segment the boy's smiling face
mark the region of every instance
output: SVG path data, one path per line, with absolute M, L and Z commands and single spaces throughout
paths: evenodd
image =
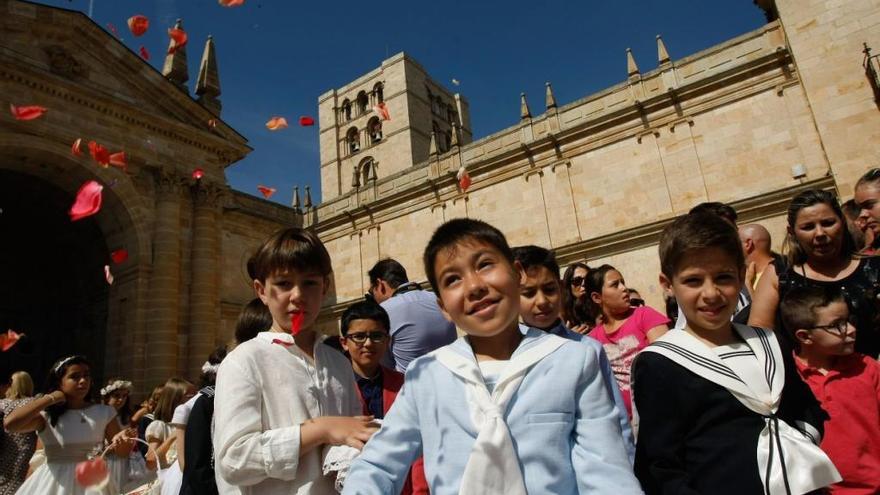
M 273 319 L 273 326 L 271 330 L 290 333 L 293 314 L 297 312 L 303 312 L 302 331 L 311 328 L 317 316 L 327 290 L 328 282 L 326 277 L 317 272 L 302 272 L 293 269 L 283 272 L 276 272 L 266 278 L 265 283 L 255 280 L 254 287 L 258 295 L 269 310 Z
M 438 286 L 438 303 L 446 318 L 470 335 L 478 337 L 487 337 L 499 334 L 515 325 L 519 315 L 519 270 L 507 260 L 499 250 L 491 245 L 475 239 L 469 239 L 438 252 L 433 266 Z
M 561 283 L 557 274 L 553 273 L 545 267 L 540 265 L 531 267 L 526 270 L 521 271 L 520 286 L 520 316 L 527 325 L 543 329 L 548 329 L 558 320 L 561 304 Z
M 670 281 L 664 274 L 660 274 L 660 283 L 666 290 L 670 290 L 681 307 L 687 322 L 687 328 L 699 336 L 720 330 L 730 330 L 730 318 L 735 312 L 742 283 L 742 275 L 735 259 L 720 248 L 710 248 L 692 251 L 683 257 Z

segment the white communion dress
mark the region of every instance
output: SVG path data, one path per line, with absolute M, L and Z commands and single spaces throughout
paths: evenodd
M 81 409 L 69 409 L 60 416 L 56 425 L 52 426 L 46 411 L 40 412 L 46 422 L 45 428 L 37 433 L 44 447 L 46 462 L 37 468 L 18 490 L 17 495 L 82 495 L 98 493 L 115 493 L 114 487 L 106 486 L 100 491 L 84 488 L 77 484 L 75 478 L 75 470 L 77 463 L 88 460 L 89 455 L 99 451 L 103 446 L 106 426 L 115 418 L 116 412 L 112 407 L 100 404 L 94 404 Z

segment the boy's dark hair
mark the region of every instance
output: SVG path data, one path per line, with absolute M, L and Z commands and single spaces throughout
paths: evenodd
M 449 249 L 454 249 L 457 244 L 467 240 L 474 240 L 485 243 L 497 249 L 512 266 L 514 261 L 513 255 L 505 237 L 498 229 L 483 221 L 467 218 L 456 218 L 446 222 L 435 230 L 424 251 L 423 260 L 425 273 L 435 293 L 439 295 L 439 289 L 434 268 L 435 259 L 442 250 Z
M 368 271 L 368 275 L 371 287 L 375 287 L 379 278 L 388 283 L 391 288 L 395 289 L 401 285 L 409 282 L 405 268 L 397 261 L 391 258 L 387 258 L 379 261 Z
M 788 291 L 780 304 L 781 319 L 783 327 L 798 351 L 800 349 L 795 334 L 796 330 L 813 328 L 817 325 L 816 316 L 816 309 L 825 307 L 834 302 L 846 302 L 842 291 L 836 286 L 819 286 L 807 285 L 805 286 L 795 287 Z
M 740 239 L 738 234 L 731 224 L 718 221 L 718 215 L 697 212 L 685 215 L 677 219 L 664 229 L 661 235 L 659 245 L 659 253 L 662 273 L 671 281 L 679 266 L 681 261 L 696 251 L 712 248 L 720 249 L 734 260 L 738 271 L 741 275 L 745 268 L 745 261 Z
M 344 312 L 341 318 L 340 332 L 343 337 L 347 336 L 350 325 L 353 320 L 362 319 L 372 320 L 381 324 L 386 332 L 390 331 L 390 320 L 388 314 L 385 309 L 378 304 L 372 301 L 359 301 L 348 307 Z
M 693 207 L 689 212 L 689 214 L 702 213 L 712 214 L 727 220 L 731 223 L 735 225 L 737 221 L 738 216 L 734 208 L 724 203 L 718 202 L 703 202 Z
M 273 324 L 273 320 L 270 312 L 260 298 L 255 298 L 245 305 L 239 314 L 234 331 L 234 336 L 237 343 L 240 344 L 253 338 L 260 332 L 269 330 Z
M 277 272 L 282 272 L 292 269 L 303 272 L 316 272 L 325 277 L 331 275 L 332 269 L 330 257 L 325 247 L 316 234 L 309 230 L 297 227 L 293 227 L 278 231 L 265 241 L 252 258 L 253 277 L 264 284 L 268 277 Z M 252 269 L 249 262 L 248 270 Z
M 525 271 L 535 267 L 543 267 L 550 271 L 554 276 L 559 277 L 559 267 L 553 252 L 545 248 L 533 245 L 519 246 L 512 249 L 514 260 L 519 262 Z

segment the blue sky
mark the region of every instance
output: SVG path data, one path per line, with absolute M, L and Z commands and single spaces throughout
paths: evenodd
M 160 69 L 168 43 L 167 30 L 180 17 L 189 36 L 188 55 L 191 91 L 194 87 L 205 38 L 214 35 L 222 88 L 223 120 L 245 136 L 254 150 L 247 158 L 226 169 L 230 186 L 256 196 L 258 183 L 279 189 L 271 200 L 289 205 L 293 185 L 310 185 L 316 202 L 320 197 L 318 127 L 300 128 L 295 122 L 301 114 L 317 117 L 317 97 L 327 90 L 341 86 L 379 65 L 387 57 L 403 50 L 418 60 L 435 79 L 468 98 L 475 140 L 518 122 L 520 92 L 526 92 L 534 114 L 543 111 L 544 81 L 550 81 L 560 106 L 626 79 L 625 49 L 630 46 L 643 73 L 657 66 L 655 34 L 662 35 L 673 61 L 764 25 L 763 12 L 749 0 L 543 0 L 451 0 L 426 2 L 397 0 L 375 1 L 247 0 L 241 8 L 223 8 L 214 0 L 92 0 L 92 17 L 101 27 L 113 23 L 125 44 L 135 51 L 143 44 L 153 56 L 150 63 Z M 139 13 L 151 18 L 150 31 L 135 39 L 125 26 L 127 17 Z M 47 0 L 40 3 L 89 12 L 90 0 Z M 269 133 L 264 124 L 273 115 L 286 116 L 292 125 L 285 130 Z M 452 77 L 462 82 L 457 88 L 451 84 Z

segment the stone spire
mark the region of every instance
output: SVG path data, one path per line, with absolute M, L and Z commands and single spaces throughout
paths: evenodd
M 436 156 L 440 153 L 438 153 L 437 139 L 436 132 L 432 130 L 431 135 L 429 147 L 429 156 Z
M 186 83 L 189 79 L 187 66 L 186 45 L 173 50 L 173 52 L 166 55 L 163 67 L 162 74 L 170 81 L 185 90 L 186 88 Z M 182 29 L 182 20 L 178 18 L 175 27 L 177 29 Z M 176 44 L 172 39 L 169 44 L 169 51 Z
M 526 99 L 525 93 L 521 93 L 520 112 L 521 119 L 523 120 L 531 118 L 530 111 Z
M 658 60 L 660 65 L 666 64 L 670 62 L 670 58 L 666 47 L 663 41 L 661 36 L 658 34 L 656 37 L 658 53 Z
M 198 96 L 198 102 L 216 116 L 220 115 L 222 106 L 218 97 L 221 93 L 218 68 L 215 53 L 215 48 L 212 36 L 209 35 L 205 45 L 200 65 L 196 88 L 195 92 Z
M 305 189 L 305 200 L 304 207 L 307 209 L 311 209 L 313 205 L 312 199 L 311 197 L 310 186 L 306 184 Z
M 459 133 L 458 125 L 454 120 L 451 125 L 451 147 L 456 147 L 460 145 L 458 133 Z
M 558 107 L 554 95 L 552 89 L 550 82 L 545 82 L 546 89 L 545 102 L 547 110 Z
M 301 205 L 299 192 L 299 188 L 298 186 L 294 186 L 294 190 L 292 200 L 291 207 L 296 210 L 299 210 Z
M 636 63 L 634 57 L 630 48 L 626 48 L 627 64 L 627 71 L 629 77 L 635 76 L 641 74 Z

